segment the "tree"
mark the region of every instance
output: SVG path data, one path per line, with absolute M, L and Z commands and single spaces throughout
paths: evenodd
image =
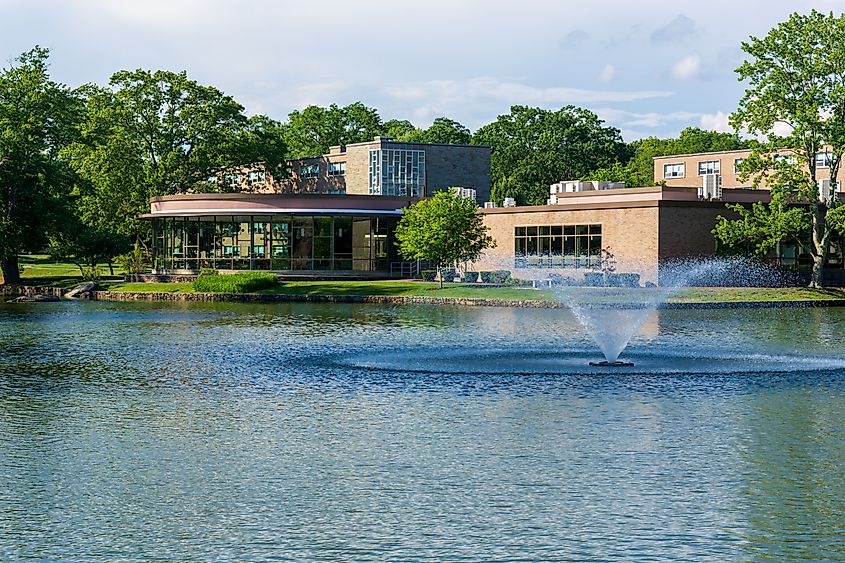
M 501 201 L 505 197 L 515 197 L 519 204 L 543 204 L 548 197 L 548 186 L 561 180 L 583 178 L 595 169 L 610 166 L 615 162 L 624 159 L 625 146 L 616 128 L 603 126 L 603 121 L 589 110 L 568 106 L 555 111 L 523 106 L 513 106 L 509 114 L 499 116 L 496 121 L 479 129 L 472 138 L 473 143 L 492 146 L 491 171 L 493 200 Z
M 333 103 L 327 108 L 311 105 L 300 111 L 296 110 L 290 113 L 285 128 L 285 140 L 291 157 L 298 158 L 309 156 L 317 156 L 327 153 L 330 147 L 340 145 L 369 141 L 382 133 L 383 125 L 377 111 L 360 102 L 356 102 L 342 108 Z
M 429 143 L 452 144 L 470 144 L 472 141 L 472 135 L 469 129 L 458 122 L 445 117 L 439 117 L 435 119 L 430 127 L 424 130 L 416 129 L 408 132 L 398 139 L 406 142 Z
M 737 110 L 729 117 L 733 127 L 765 138 L 743 163 L 743 177 L 753 177 L 755 186 L 767 182 L 776 206 L 784 202 L 799 205 L 810 228 L 808 249 L 813 260 L 811 287 L 820 287 L 823 282 L 823 269 L 830 250 L 831 237 L 835 229 L 843 230 L 841 202 L 831 189 L 829 196 L 819 192 L 819 180 L 828 177 L 834 186 L 845 149 L 845 41 L 845 16 L 826 15 L 814 10 L 807 16 L 795 13 L 761 39 L 753 37 L 741 47 L 750 57 L 737 70 L 740 79 L 749 83 Z M 753 212 L 762 220 L 774 209 L 756 206 Z M 823 174 L 817 165 L 817 157 L 820 153 L 828 172 Z
M 382 128 L 382 134 L 397 140 L 402 140 L 408 135 L 418 130 L 416 128 L 409 120 L 391 119 L 383 123 Z
M 48 232 L 64 208 L 63 203 L 72 183 L 71 174 L 59 157 L 60 150 L 71 141 L 74 135 L 74 126 L 80 116 L 82 105 L 80 93 L 51 80 L 48 71 L 48 49 L 36 47 L 14 59 L 11 66 L 0 71 L 0 265 L 5 283 L 19 282 L 18 253 L 27 250 L 36 250 L 44 244 Z
M 718 241 L 726 247 L 730 252 L 749 251 L 760 256 L 764 256 L 781 241 L 788 238 L 796 240 L 803 251 L 807 251 L 803 241 L 808 233 L 810 227 L 804 210 L 790 205 L 784 193 L 774 192 L 772 201 L 768 204 L 757 202 L 750 208 L 737 204 L 726 206 L 740 217 L 732 220 L 719 215 L 716 219 L 716 225 L 712 232 Z
M 488 229 L 483 223 L 483 217 L 474 201 L 450 190 L 436 192 L 432 198 L 420 201 L 406 209 L 396 228 L 396 236 L 399 252 L 406 260 L 418 260 L 435 263 L 440 273 L 440 288 L 443 286 L 442 268 L 448 265 L 477 260 L 484 249 L 495 247 L 495 242 L 487 233 Z
M 118 72 L 112 76 L 109 88 L 90 88 L 86 118 L 80 128 L 82 138 L 62 152 L 82 179 L 78 187 L 78 207 L 85 224 L 122 234 L 138 236 L 143 226 L 134 218 L 147 210 L 150 197 L 198 191 L 215 191 L 226 189 L 207 181 L 222 169 L 261 162 L 271 174 L 282 174 L 285 153 L 280 124 L 263 116 L 247 118 L 241 105 L 215 88 L 198 84 L 184 73 L 138 70 Z
M 85 226 L 80 223 L 76 227 L 56 234 L 50 243 L 50 253 L 52 257 L 61 260 L 68 260 L 77 265 L 83 277 L 94 278 L 98 277 L 97 264 L 104 262 L 108 264 L 110 275 L 114 275 L 113 265 L 115 257 L 130 250 L 128 237 L 96 227 Z

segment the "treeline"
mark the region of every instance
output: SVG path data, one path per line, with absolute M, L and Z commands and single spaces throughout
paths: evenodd
M 380 134 L 403 141 L 460 144 L 482 144 L 492 146 L 492 193 L 495 200 L 513 196 L 521 204 L 544 203 L 550 184 L 568 178 L 625 180 L 629 186 L 652 185 L 652 156 L 740 148 L 744 143 L 735 135 L 687 128 L 678 139 L 644 139 L 625 144 L 617 128 L 607 126 L 592 111 L 568 105 L 556 111 L 520 105 L 474 132 L 448 117 L 438 117 L 429 128 L 418 128 L 403 118 L 383 121 L 377 110 L 358 102 L 346 106 L 310 107 L 291 112 L 283 123 L 265 115 L 247 116 L 242 105 L 213 86 L 199 85 L 182 72 L 136 70 L 115 72 L 106 86 L 90 85 L 74 88 L 53 81 L 49 75 L 47 50 L 36 46 L 0 72 L 0 265 L 7 284 L 18 280 L 17 254 L 49 247 L 54 256 L 75 261 L 84 270 L 95 272 L 96 264 L 128 252 L 127 264 L 140 264 L 150 225 L 134 218 L 148 211 L 151 196 L 232 189 L 208 180 L 222 169 L 262 162 L 272 174 L 283 175 L 285 159 L 326 153 L 330 146 L 367 141 Z

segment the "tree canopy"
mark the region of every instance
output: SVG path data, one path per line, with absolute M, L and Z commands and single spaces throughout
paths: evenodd
M 492 196 L 497 202 L 506 197 L 514 197 L 520 205 L 544 203 L 548 197 L 548 186 L 561 180 L 583 178 L 598 168 L 607 167 L 624 158 L 625 148 L 618 129 L 604 126 L 602 120 L 588 110 L 568 105 L 556 111 L 524 106 L 513 106 L 509 114 L 499 116 L 496 121 L 480 128 L 473 137 L 473 143 L 491 145 L 491 163 Z
M 432 198 L 420 201 L 406 209 L 396 228 L 396 236 L 399 252 L 406 260 L 416 260 L 434 263 L 440 269 L 448 265 L 477 260 L 485 249 L 494 247 L 495 243 L 488 233 L 477 205 L 472 199 L 462 197 L 453 190 L 435 192 Z
M 809 232 L 798 235 L 809 238 L 808 250 L 813 260 L 812 286 L 820 286 L 823 281 L 823 269 L 830 250 L 831 236 L 835 230 L 842 230 L 843 206 L 832 188 L 827 194 L 820 192 L 820 180 L 829 179 L 834 186 L 845 148 L 845 43 L 841 40 L 845 32 L 845 15 L 824 14 L 814 10 L 806 15 L 795 13 L 762 38 L 752 37 L 741 45 L 748 58 L 737 70 L 740 79 L 749 84 L 730 121 L 737 130 L 745 130 L 764 139 L 743 163 L 743 176 L 753 178 L 755 185 L 765 182 L 773 194 L 773 206 L 755 206 L 753 213 L 755 220 L 764 222 L 782 202 L 797 204 L 805 219 L 797 224 L 809 225 Z M 715 233 L 721 238 L 729 230 L 723 218 Z M 822 166 L 817 166 L 818 154 L 822 155 Z
M 397 138 L 397 140 L 409 142 L 426 143 L 457 144 L 470 144 L 472 141 L 472 135 L 469 129 L 458 122 L 446 117 L 439 117 L 435 119 L 430 127 L 426 129 L 415 129 L 406 132 Z
M 383 133 L 383 124 L 376 109 L 368 107 L 359 101 L 343 107 L 333 104 L 326 108 L 314 105 L 308 106 L 302 110 L 295 110 L 288 115 L 288 121 L 284 127 L 284 138 L 291 158 L 298 158 L 308 156 L 317 156 L 327 153 L 330 147 L 368 141 Z
M 78 205 L 84 223 L 125 234 L 135 234 L 140 226 L 135 217 L 148 209 L 150 197 L 197 191 L 213 191 L 224 189 L 208 180 L 223 168 L 263 162 L 270 173 L 280 173 L 285 154 L 280 124 L 263 116 L 247 118 L 241 105 L 214 87 L 201 85 L 189 79 L 185 72 L 135 70 L 118 72 L 112 76 L 109 88 L 90 88 L 88 97 L 86 118 L 80 129 L 81 137 L 62 153 L 81 177 Z
M 0 262 L 5 283 L 13 283 L 19 280 L 17 254 L 26 250 L 35 250 L 45 243 L 48 230 L 63 213 L 72 181 L 72 174 L 59 158 L 61 149 L 75 138 L 75 125 L 81 117 L 82 101 L 80 93 L 51 80 L 48 71 L 48 49 L 36 47 L 14 59 L 11 66 L 0 71 Z

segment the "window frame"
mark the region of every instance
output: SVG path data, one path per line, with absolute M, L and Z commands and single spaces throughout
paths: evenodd
M 663 166 L 663 175 L 664 179 L 669 178 L 685 178 L 685 163 L 682 162 L 678 163 L 665 163 Z M 681 173 L 677 174 L 667 174 L 667 170 L 671 167 L 679 167 Z
M 714 160 L 697 161 L 697 166 L 698 176 L 702 176 L 712 174 L 720 175 L 721 171 L 721 161 L 718 159 Z M 707 169 L 711 167 L 706 165 L 716 165 L 712 167 L 712 171 L 707 171 Z M 702 166 L 705 165 L 705 171 L 702 171 Z

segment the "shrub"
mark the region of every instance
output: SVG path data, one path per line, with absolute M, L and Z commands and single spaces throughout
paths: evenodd
M 279 280 L 275 274 L 264 272 L 246 272 L 233 274 L 224 274 L 212 273 L 199 275 L 192 285 L 195 291 L 199 292 L 222 293 L 248 293 L 272 287 L 278 284 Z
M 421 276 L 424 281 L 432 282 L 435 281 L 437 272 L 434 270 L 422 270 L 421 272 Z
M 99 281 L 101 278 L 101 272 L 99 268 L 95 266 L 93 267 L 88 266 L 80 265 L 81 276 L 84 281 Z
M 493 272 L 487 271 L 483 271 L 481 272 L 480 273 L 481 281 L 484 283 L 492 283 Z
M 497 283 L 502 284 L 508 282 L 511 278 L 511 272 L 507 270 L 497 270 L 492 273 L 491 279 L 493 283 Z
M 584 285 L 594 287 L 600 287 L 605 285 L 605 275 L 601 272 L 584 272 Z
M 479 277 L 479 273 L 472 271 L 464 272 L 463 279 L 464 283 L 476 283 Z
M 115 258 L 115 262 L 119 264 L 124 270 L 126 274 L 142 274 L 151 268 L 151 261 L 140 245 L 136 243 L 132 251 L 120 255 Z
M 453 282 L 457 276 L 457 274 L 453 271 L 441 271 L 441 277 L 444 282 Z
M 219 275 L 219 271 L 213 268 L 201 268 L 199 274 L 201 276 Z

